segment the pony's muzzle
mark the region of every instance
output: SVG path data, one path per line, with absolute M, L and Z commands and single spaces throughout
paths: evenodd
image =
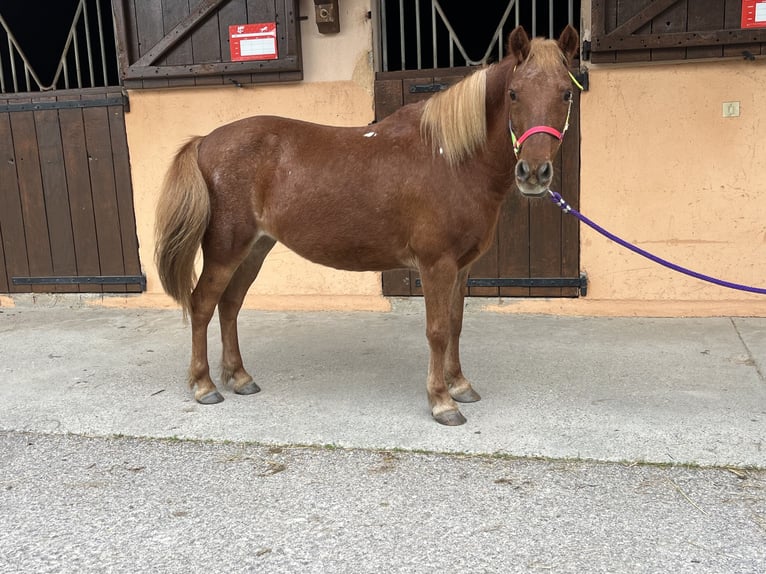
M 517 185 L 522 194 L 529 196 L 539 196 L 546 193 L 553 179 L 554 169 L 551 161 L 547 160 L 536 166 L 531 166 L 525 159 L 520 159 L 517 163 L 515 169 L 515 176 Z

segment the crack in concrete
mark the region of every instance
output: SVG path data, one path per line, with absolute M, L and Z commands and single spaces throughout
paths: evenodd
M 754 356 L 750 348 L 747 344 L 742 335 L 733 317 L 728 317 L 739 339 L 747 354 L 748 358 L 748 362 L 753 365 L 761 381 L 762 382 L 766 383 L 766 377 L 760 367 L 758 362 Z

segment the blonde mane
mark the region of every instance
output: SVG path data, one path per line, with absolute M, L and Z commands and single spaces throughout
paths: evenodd
M 479 70 L 443 92 L 437 93 L 426 102 L 420 121 L 420 128 L 422 136 L 426 141 L 430 141 L 435 155 L 442 155 L 452 167 L 466 158 L 471 156 L 486 143 L 487 135 L 486 106 L 486 89 L 487 73 L 491 66 Z M 532 63 L 537 68 L 549 70 L 562 65 L 566 59 L 555 41 L 535 37 L 530 44 L 530 51 L 523 64 Z
M 483 68 L 443 92 L 437 93 L 426 102 L 421 118 L 420 126 L 422 136 L 431 142 L 435 154 L 441 154 L 450 165 L 455 165 L 472 154 L 485 143 L 487 135 L 486 130 L 486 77 L 488 68 Z

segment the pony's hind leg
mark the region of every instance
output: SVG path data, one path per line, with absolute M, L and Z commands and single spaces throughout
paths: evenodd
M 214 404 L 223 401 L 223 397 L 218 391 L 210 376 L 207 352 L 207 332 L 209 324 L 221 294 L 225 289 L 234 270 L 220 265 L 216 265 L 206 261 L 196 286 L 191 297 L 190 315 L 192 331 L 192 353 L 189 371 L 189 383 L 195 393 L 195 399 L 202 404 Z
M 235 393 L 245 395 L 257 393 L 260 389 L 251 376 L 244 368 L 238 341 L 237 318 L 248 289 L 258 275 L 265 258 L 276 242 L 268 236 L 262 236 L 254 245 L 246 258 L 237 269 L 225 290 L 218 304 L 218 311 L 221 330 L 222 345 L 221 380 L 223 384 L 233 381 L 232 386 Z
M 469 266 L 459 271 L 457 283 L 453 289 L 450 313 L 450 336 L 445 356 L 445 378 L 450 394 L 454 400 L 463 403 L 476 402 L 481 398 L 463 374 L 460 361 L 459 342 L 462 330 L 464 307 L 464 299 L 467 288 L 467 280 L 469 272 Z
M 214 404 L 223 401 L 223 397 L 218 391 L 210 376 L 207 348 L 208 325 L 221 298 L 237 269 L 248 254 L 252 245 L 252 240 L 246 240 L 243 235 L 231 237 L 216 237 L 209 225 L 207 241 L 203 246 L 203 270 L 191 296 L 190 314 L 192 330 L 192 354 L 189 372 L 189 384 L 195 391 L 195 399 L 201 404 Z M 241 245 L 239 249 L 231 250 L 231 244 Z M 217 247 L 221 245 L 227 246 L 224 248 Z

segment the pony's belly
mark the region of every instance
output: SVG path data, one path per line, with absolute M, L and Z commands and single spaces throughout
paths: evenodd
M 379 271 L 407 266 L 411 259 L 408 249 L 409 240 L 406 223 L 394 216 L 383 206 L 366 201 L 360 193 L 352 209 L 348 203 L 338 204 L 334 195 L 327 193 L 318 198 L 304 195 L 286 210 L 284 202 L 275 209 L 270 209 L 261 214 L 259 227 L 299 255 L 315 263 L 339 269 L 355 271 Z
M 282 241 L 286 246 L 299 255 L 315 263 L 338 269 L 352 271 L 381 271 L 408 266 L 407 258 L 399 255 L 396 250 L 390 249 L 383 241 L 380 245 L 362 244 L 349 241 L 333 242 L 318 241 L 312 242 L 298 241 L 300 242 Z

